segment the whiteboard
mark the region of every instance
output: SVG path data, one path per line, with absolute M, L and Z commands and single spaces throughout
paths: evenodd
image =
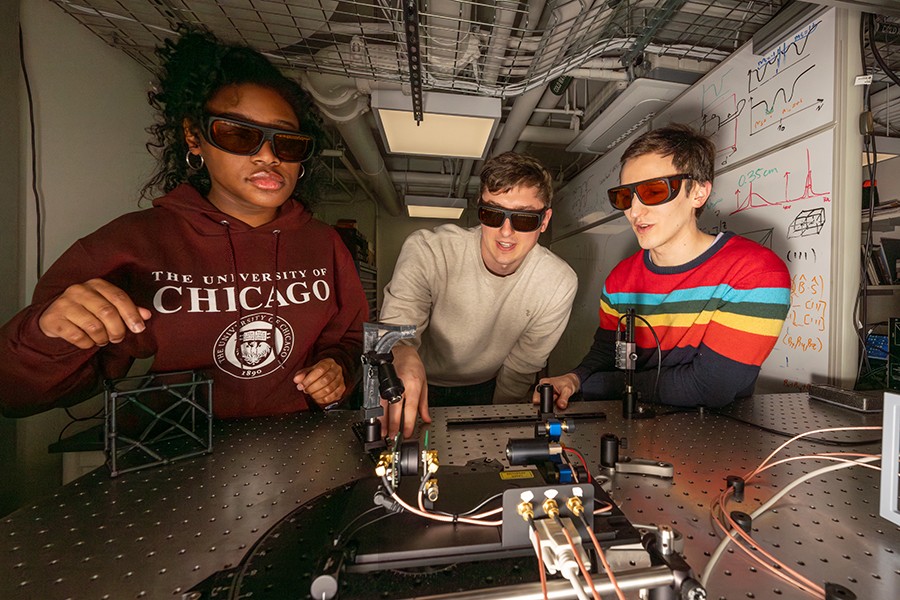
M 603 284 L 608 274 L 616 264 L 640 249 L 629 223 L 624 217 L 605 222 L 578 234 L 553 243 L 552 251 L 567 262 L 578 275 L 578 287 L 573 303 L 571 315 L 566 328 L 548 360 L 548 370 L 551 375 L 558 375 L 570 371 L 578 366 L 591 346 L 594 334 L 599 324 L 600 298 Z
M 553 201 L 552 228 L 551 234 L 553 242 L 578 230 L 621 216 L 623 212 L 613 209 L 608 199 L 607 190 L 619 184 L 620 159 L 631 142 L 648 130 L 646 126 L 641 128 L 601 157 L 580 173 L 556 193 Z
M 763 365 L 757 391 L 784 391 L 802 389 L 810 382 L 827 380 L 830 343 L 829 327 L 831 290 L 830 279 L 832 257 L 831 246 L 833 190 L 832 164 L 834 148 L 834 130 L 826 130 L 717 176 L 709 199 L 700 220 L 701 228 L 710 233 L 729 230 L 769 247 L 786 263 L 791 275 L 791 306 L 784 326 L 774 349 Z
M 796 139 L 834 121 L 835 53 L 835 10 L 830 10 L 797 28 L 765 56 L 753 55 L 751 41 L 744 45 L 678 98 L 654 120 L 653 127 L 660 127 L 670 122 L 687 123 L 711 138 L 716 144 L 718 167 L 723 168 Z

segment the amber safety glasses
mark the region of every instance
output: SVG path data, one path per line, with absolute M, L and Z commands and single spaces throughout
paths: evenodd
M 685 174 L 679 174 L 670 176 L 654 178 L 630 184 L 614 187 L 608 190 L 609 201 L 615 209 L 623 211 L 627 210 L 631 207 L 633 196 L 637 195 L 642 204 L 649 206 L 664 204 L 674 199 L 680 191 L 684 180 L 693 180 L 692 176 Z
M 484 225 L 493 228 L 497 228 L 501 227 L 506 219 L 509 219 L 511 227 L 516 231 L 521 232 L 532 232 L 540 228 L 547 207 L 538 211 L 513 211 L 479 203 L 478 207 L 478 217 L 480 222 Z
M 266 127 L 228 117 L 208 115 L 206 122 L 205 138 L 213 146 L 228 153 L 246 156 L 250 156 L 258 153 L 265 141 L 269 141 L 276 157 L 283 162 L 302 162 L 312 156 L 313 138 L 302 133 Z

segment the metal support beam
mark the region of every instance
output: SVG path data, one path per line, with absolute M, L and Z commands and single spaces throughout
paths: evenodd
M 424 120 L 423 107 L 421 61 L 419 34 L 419 14 L 416 0 L 405 0 L 403 13 L 409 70 L 410 83 L 414 117 L 417 124 Z
M 649 22 L 642 30 L 642 34 L 625 53 L 621 59 L 621 63 L 626 67 L 631 67 L 634 60 L 643 53 L 648 44 L 656 34 L 660 27 L 677 11 L 686 3 L 686 0 L 666 0 L 663 6 L 656 10 L 651 17 Z

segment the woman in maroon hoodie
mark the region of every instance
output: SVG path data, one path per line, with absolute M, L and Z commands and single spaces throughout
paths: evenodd
M 362 323 L 369 317 L 366 299 L 348 251 L 332 228 L 316 220 L 297 198 L 304 162 L 313 152 L 313 133 L 319 132 L 303 92 L 257 52 L 245 47 L 224 45 L 205 33 L 188 32 L 157 50 L 162 63 L 158 89 L 149 99 L 161 116 L 151 130 L 159 159 L 159 169 L 145 188 L 145 194 L 162 188 L 166 195 L 154 200 L 152 208 L 124 215 L 77 242 L 41 277 L 30 305 L 0 329 L 0 407 L 6 416 L 24 416 L 59 406 L 69 406 L 96 394 L 103 379 L 123 377 L 135 358 L 154 357 L 152 372 L 201 369 L 214 379 L 214 412 L 219 418 L 282 414 L 335 403 L 345 396 L 358 376 L 362 341 Z

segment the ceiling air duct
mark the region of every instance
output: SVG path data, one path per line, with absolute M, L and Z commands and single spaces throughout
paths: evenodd
M 602 154 L 607 152 L 656 115 L 687 88 L 688 84 L 642 78 L 634 81 L 601 112 L 566 149 L 567 152 Z

